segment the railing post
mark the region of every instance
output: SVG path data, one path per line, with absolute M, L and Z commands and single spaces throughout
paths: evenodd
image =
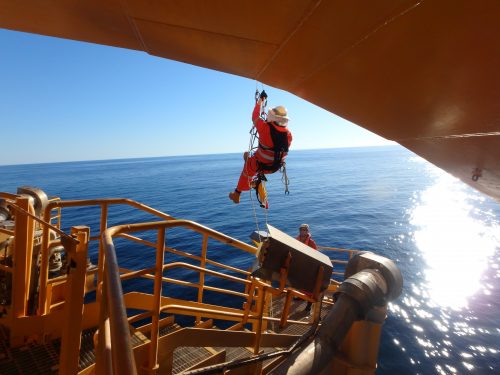
M 158 357 L 158 347 L 159 325 L 159 318 L 161 305 L 162 289 L 163 266 L 164 260 L 165 236 L 165 228 L 161 225 L 158 229 L 157 238 L 157 246 L 154 287 L 154 304 L 152 314 L 151 341 L 150 346 L 148 374 L 157 374 L 159 369 L 159 365 L 157 361 Z
M 202 251 L 201 256 L 200 267 L 205 270 L 206 264 L 207 251 L 208 243 L 208 234 L 204 234 L 203 236 L 202 245 Z M 204 272 L 200 272 L 199 276 L 198 299 L 198 303 L 202 303 L 203 299 L 204 285 L 205 278 L 205 274 Z M 196 323 L 200 323 L 201 321 L 201 315 L 197 315 L 196 318 Z
M 61 348 L 59 370 L 59 374 L 64 375 L 72 375 L 78 372 L 80 342 L 81 342 L 81 331 L 83 315 L 83 306 L 84 298 L 87 263 L 88 242 L 90 237 L 90 228 L 81 226 L 71 227 L 71 234 L 80 242 L 76 245 L 72 244 L 70 249 L 66 249 L 68 260 L 68 276 L 66 286 L 66 301 L 64 307 L 64 324 L 61 341 Z
M 99 326 L 97 335 L 96 358 L 96 375 L 107 375 L 113 373 L 112 361 L 110 325 L 108 303 L 106 287 L 106 283 L 103 281 L 98 284 L 98 295 L 100 295 Z M 106 280 L 106 270 L 103 271 L 103 280 Z M 106 261 L 104 257 L 102 261 Z
M 258 319 L 256 325 L 256 331 L 254 347 L 254 355 L 258 354 L 260 350 L 260 342 L 262 333 L 263 325 L 263 316 L 265 301 L 265 297 L 267 293 L 267 286 L 260 286 L 258 290 L 259 295 L 258 296 L 257 303 Z
M 104 202 L 101 206 L 100 225 L 99 251 L 98 254 L 98 269 L 96 285 L 97 285 L 96 298 L 100 306 L 99 313 L 99 324 L 97 336 L 96 359 L 96 374 L 101 375 L 112 374 L 112 360 L 110 336 L 110 326 L 108 304 L 108 300 L 106 297 L 105 267 L 105 254 L 103 234 L 107 227 L 108 204 Z
M 42 245 L 40 251 L 40 266 L 39 285 L 38 308 L 38 315 L 43 315 L 47 314 L 47 292 L 48 272 L 48 268 L 49 250 L 48 252 L 50 237 L 50 227 L 44 227 L 42 233 Z M 50 222 L 50 218 L 51 210 L 47 207 L 44 213 L 44 222 Z
M 13 266 L 13 287 L 12 300 L 13 316 L 16 318 L 26 316 L 31 272 L 32 253 L 33 249 L 34 223 L 33 219 L 27 215 L 21 212 L 17 212 L 15 218 L 15 248 Z M 25 211 L 30 212 L 30 207 L 29 198 L 25 197 L 18 197 L 15 204 Z
M 103 280 L 103 275 L 104 251 L 103 238 L 102 234 L 103 234 L 107 227 L 108 204 L 104 202 L 101 206 L 100 229 L 99 249 L 98 264 L 98 271 L 97 284 Z M 99 302 L 99 296 L 98 299 Z

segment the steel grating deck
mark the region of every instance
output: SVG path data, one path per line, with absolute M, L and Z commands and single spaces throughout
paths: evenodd
M 47 375 L 58 374 L 59 368 L 59 355 L 62 341 L 58 338 L 45 344 L 29 344 L 16 348 L 11 348 L 6 344 L 9 342 L 7 330 L 0 326 L 0 375 Z M 95 363 L 95 354 L 93 342 L 94 333 L 98 330 L 95 328 L 82 332 L 79 365 L 79 372 Z M 144 336 L 136 334 L 132 336 L 132 345 L 136 346 L 145 341 Z
M 59 369 L 59 356 L 61 343 L 60 339 L 53 340 L 45 344 L 29 344 L 16 348 L 11 348 L 7 345 L 8 341 L 8 332 L 2 327 L 0 327 L 0 374 L 5 375 L 19 375 L 38 374 L 42 375 L 51 374 L 57 374 Z M 95 362 L 95 358 L 93 344 L 93 335 L 96 330 L 92 329 L 83 332 L 81 344 L 80 355 L 79 370 L 82 370 Z
M 9 348 L 8 331 L 0 325 L 0 375 L 29 375 L 33 374 L 48 375 L 57 374 L 59 369 L 58 363 L 61 344 L 61 339 L 56 339 L 44 344 L 29 344 L 16 348 Z M 173 374 L 180 373 L 200 362 L 213 354 L 209 349 L 201 347 L 181 347 L 174 350 L 173 367 Z M 80 371 L 95 363 L 95 354 L 93 340 L 96 328 L 84 331 L 82 335 L 79 366 Z M 297 335 L 303 335 L 312 327 L 303 325 L 291 324 L 280 330 L 277 323 L 268 323 L 268 330 L 278 333 Z M 240 347 L 231 347 L 227 348 L 215 347 L 216 351 L 226 350 L 226 361 L 241 359 L 252 356 L 252 352 L 246 348 Z M 292 301 L 290 319 L 305 321 L 309 320 L 309 313 L 304 311 L 307 302 L 300 300 Z M 284 298 L 275 298 L 272 302 L 272 315 L 279 316 L 283 308 Z M 176 323 L 160 328 L 160 337 L 180 328 Z M 140 333 L 132 336 L 132 345 L 136 346 L 146 341 L 146 337 Z M 324 304 L 321 313 L 322 319 L 329 312 L 330 306 Z M 265 348 L 265 353 L 279 349 Z

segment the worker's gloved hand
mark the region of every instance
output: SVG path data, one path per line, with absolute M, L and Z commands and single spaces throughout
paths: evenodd
M 268 96 L 266 92 L 265 91 L 264 89 L 260 94 L 260 99 L 267 99 Z

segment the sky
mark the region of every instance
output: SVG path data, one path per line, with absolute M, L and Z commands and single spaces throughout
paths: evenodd
M 1 140 L 0 165 L 184 155 L 217 154 L 242 152 L 248 149 L 255 90 L 264 88 L 269 95 L 268 106 L 284 105 L 288 110 L 293 141 L 291 150 L 388 145 L 392 143 L 296 96 L 253 80 L 152 56 L 142 52 L 11 31 L 0 28 L 0 118 Z

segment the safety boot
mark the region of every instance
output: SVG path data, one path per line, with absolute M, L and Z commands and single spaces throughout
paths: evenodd
M 229 193 L 229 197 L 235 204 L 239 204 L 240 200 L 240 193 L 236 191 L 234 191 Z

